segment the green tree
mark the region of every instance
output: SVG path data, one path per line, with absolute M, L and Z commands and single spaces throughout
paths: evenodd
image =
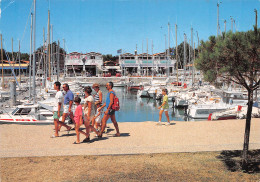
M 6 56 L 6 52 L 4 48 L 3 50 L 3 60 L 7 60 Z M 0 59 L 2 59 L 2 55 L 0 50 Z
M 61 70 L 64 66 L 66 52 L 63 48 L 62 49 L 60 44 L 59 49 L 58 51 L 58 43 L 54 42 L 48 46 L 50 47 L 50 50 L 52 45 L 52 55 L 50 51 L 50 54 L 53 56 L 54 66 L 57 66 L 57 58 L 59 52 L 59 64 L 60 62 L 59 66 Z M 45 45 L 45 49 L 43 52 L 43 46 L 39 46 L 41 47 L 37 48 L 36 53 L 36 63 L 39 64 L 39 62 L 42 66 L 43 62 L 43 55 L 47 57 L 45 59 L 47 63 L 45 64 L 48 64 L 47 55 L 48 57 L 48 50 L 46 46 Z M 43 53 L 44 51 L 44 55 Z
M 103 55 L 103 62 L 110 61 L 114 62 L 115 64 L 119 62 L 118 61 L 119 57 L 117 56 L 112 56 L 112 54 L 106 54 L 108 55 Z
M 248 157 L 248 151 L 250 130 L 252 109 L 253 101 L 253 94 L 255 89 L 259 88 L 260 82 L 259 76 L 260 70 L 260 29 L 254 28 L 255 29 L 245 32 L 238 32 L 234 33 L 230 32 L 217 37 L 213 36 L 209 37 L 209 40 L 205 42 L 203 41 L 201 42 L 199 58 L 196 61 L 196 68 L 203 71 L 206 80 L 211 82 L 219 80 L 216 78 L 222 78 L 222 81 L 232 81 L 243 86 L 248 92 L 248 105 L 245 130 L 243 152 L 243 156 L 242 165 L 243 169 L 247 169 Z
M 178 65 L 178 69 L 183 69 L 184 61 L 184 42 L 183 42 L 177 46 L 178 52 L 178 59 L 179 63 Z M 191 58 L 193 58 L 194 56 L 194 48 L 193 50 L 190 44 L 186 42 L 186 64 L 190 64 L 193 62 L 189 58 L 189 51 L 190 49 Z M 171 57 L 172 59 L 176 59 L 176 48 L 172 48 L 170 49 L 171 53 Z M 197 57 L 198 55 L 198 51 L 199 50 L 195 49 L 195 57 Z M 190 60 L 192 62 L 190 63 L 189 60 Z

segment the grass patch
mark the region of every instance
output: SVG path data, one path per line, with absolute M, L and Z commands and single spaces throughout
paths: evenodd
M 252 167 L 250 173 L 246 173 L 242 171 L 240 166 L 241 156 L 241 151 L 204 152 L 192 153 L 151 154 L 135 155 L 101 156 L 70 156 L 48 157 L 7 158 L 1 158 L 1 178 L 2 182 L 9 181 L 67 181 L 75 182 L 92 181 L 206 181 L 260 181 L 260 175 L 259 171 L 260 163 L 260 150 L 249 151 L 251 164 Z

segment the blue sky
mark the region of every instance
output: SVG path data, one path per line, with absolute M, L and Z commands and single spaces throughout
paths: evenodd
M 191 27 L 193 27 L 193 38 L 197 48 L 197 31 L 200 39 L 207 40 L 209 36 L 217 34 L 217 0 L 36 0 L 36 47 L 43 45 L 43 27 L 47 34 L 48 9 L 50 9 L 51 17 L 51 23 L 53 26 L 53 41 L 60 40 L 62 47 L 64 38 L 66 41 L 66 51 L 71 52 L 75 51 L 84 53 L 89 52 L 99 52 L 103 54 L 111 54 L 116 55 L 117 49 L 123 49 L 123 52 L 127 52 L 134 53 L 137 44 L 138 53 L 142 53 L 142 43 L 143 45 L 143 51 L 147 52 L 147 38 L 148 40 L 148 51 L 151 55 L 151 43 L 153 40 L 154 48 L 154 53 L 165 51 L 165 34 L 167 37 L 167 47 L 168 45 L 168 22 L 170 22 L 171 31 L 170 36 L 170 41 L 171 47 L 175 45 L 175 23 L 178 27 L 177 39 L 179 45 L 184 39 L 184 32 L 187 36 L 189 42 L 191 38 Z M 4 49 L 12 51 L 11 39 L 14 38 L 14 51 L 18 51 L 18 40 L 21 40 L 21 52 L 30 52 L 30 13 L 33 8 L 32 4 L 34 0 L 0 0 L 1 4 L 1 9 L 0 30 L 3 35 L 4 43 Z M 231 30 L 231 24 L 230 15 L 234 18 L 236 25 L 237 31 L 246 31 L 252 28 L 255 23 L 255 16 L 254 9 L 257 9 L 259 18 L 260 10 L 260 0 L 222 0 L 219 10 L 220 29 L 224 32 L 224 20 L 227 21 L 227 30 Z M 235 24 L 233 28 L 235 31 Z

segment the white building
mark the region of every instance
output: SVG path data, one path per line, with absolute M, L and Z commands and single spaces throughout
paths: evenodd
M 84 54 L 76 52 L 73 52 L 65 56 L 65 68 L 67 76 L 83 76 L 83 74 L 86 74 L 86 76 L 96 76 L 100 73 L 102 72 L 103 59 L 102 54 L 94 52 L 92 52 Z
M 167 69 L 170 76 L 173 72 L 176 61 L 176 60 L 171 59 L 166 56 L 165 53 L 157 53 L 152 55 L 145 53 L 137 55 L 135 55 L 128 53 L 124 53 L 126 54 L 121 54 L 119 58 L 119 63 L 123 71 L 123 75 L 125 74 L 129 74 L 141 76 L 152 75 L 153 72 L 155 74 L 153 75 L 160 74 L 167 74 Z

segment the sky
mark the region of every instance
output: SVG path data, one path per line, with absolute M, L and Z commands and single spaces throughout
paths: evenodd
M 186 34 L 188 42 L 192 40 L 191 31 L 193 27 L 193 39 L 196 48 L 198 44 L 198 39 L 206 41 L 210 35 L 217 35 L 217 4 L 219 1 L 219 17 L 220 31 L 224 32 L 224 20 L 226 20 L 227 31 L 231 30 L 231 16 L 235 21 L 232 30 L 243 31 L 247 31 L 253 28 L 255 21 L 255 14 L 254 9 L 258 10 L 258 18 L 260 13 L 260 0 L 224 0 L 220 1 L 216 0 L 36 0 L 36 48 L 43 45 L 43 29 L 45 29 L 45 40 L 47 36 L 48 12 L 50 9 L 50 22 L 53 26 L 53 41 L 60 41 L 61 47 L 64 47 L 63 42 L 65 38 L 65 49 L 67 53 L 74 52 L 86 53 L 87 52 L 98 52 L 102 54 L 108 54 L 117 55 L 117 50 L 122 49 L 124 54 L 126 52 L 134 54 L 137 46 L 137 53 L 147 52 L 147 46 L 149 54 L 163 52 L 165 51 L 165 44 L 168 48 L 168 22 L 170 25 L 170 47 L 176 46 L 175 24 L 177 24 L 177 40 L 178 44 L 184 41 L 184 33 Z M 33 11 L 33 0 L 0 0 L 0 32 L 3 37 L 3 46 L 5 50 L 12 51 L 12 37 L 13 43 L 14 51 L 18 51 L 19 39 L 21 43 L 21 52 L 30 52 L 30 27 L 31 21 L 30 16 Z

